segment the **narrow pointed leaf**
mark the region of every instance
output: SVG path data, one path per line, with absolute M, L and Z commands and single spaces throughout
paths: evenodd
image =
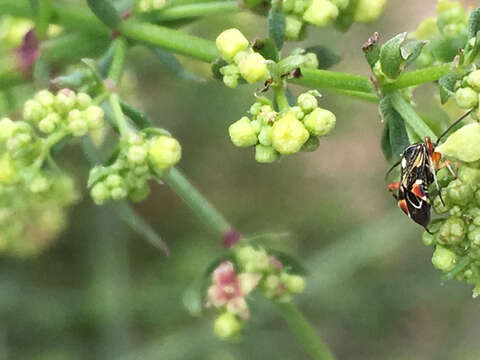
M 121 18 L 117 11 L 113 5 L 110 0 L 87 0 L 88 5 L 91 10 L 97 17 L 100 20 L 108 27 L 112 30 L 116 28 L 121 21 Z
M 428 41 L 421 40 L 419 41 L 412 41 L 407 43 L 403 46 L 401 48 L 401 52 L 402 56 L 405 60 L 405 62 L 402 68 L 406 68 L 416 60 L 421 53 L 422 50 L 424 46 L 428 44 Z
M 393 107 L 390 97 L 387 95 L 380 101 L 379 106 L 379 110 L 382 117 L 386 123 L 388 134 L 388 142 L 390 145 L 391 151 L 391 155 L 389 160 L 397 160 L 400 155 L 409 144 L 409 139 L 406 128 L 404 120 Z
M 306 53 L 314 53 L 317 57 L 319 65 L 318 66 L 319 69 L 327 69 L 340 62 L 341 56 L 334 52 L 328 48 L 322 45 L 313 46 L 306 49 Z
M 444 76 L 440 78 L 438 82 L 441 102 L 443 104 L 447 102 L 449 97 L 454 94 L 454 90 L 455 84 L 458 78 L 458 75 L 457 75 L 453 73 L 445 75 Z
M 381 68 L 384 74 L 390 78 L 394 79 L 398 77 L 400 73 L 402 64 L 406 61 L 402 56 L 401 51 L 401 47 L 406 37 L 406 33 L 401 33 L 386 42 L 382 47 L 380 51 L 380 62 Z
M 279 60 L 279 56 L 278 49 L 275 43 L 272 39 L 268 38 L 261 38 L 255 40 L 252 47 L 255 51 L 260 53 L 265 59 L 270 60 L 277 61 Z
M 161 49 L 157 48 L 152 50 L 157 59 L 167 70 L 180 79 L 197 82 L 203 82 L 204 80 L 194 74 L 183 67 L 176 57 L 171 53 Z
M 477 35 L 477 34 L 480 30 L 480 7 L 476 7 L 471 13 L 468 20 L 467 32 L 468 36 L 468 40 L 469 40 Z
M 272 5 L 268 14 L 268 20 L 269 36 L 275 43 L 277 48 L 280 49 L 282 48 L 285 38 L 285 27 L 286 25 L 285 16 L 282 10 L 282 5 L 281 1 L 275 0 L 277 1 L 272 1 Z

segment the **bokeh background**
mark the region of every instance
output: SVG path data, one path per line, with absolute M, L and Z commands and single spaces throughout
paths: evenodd
M 380 151 L 381 122 L 375 105 L 325 92 L 320 104 L 337 115 L 337 127 L 315 152 L 298 154 L 273 165 L 256 164 L 250 151 L 233 147 L 226 132 L 229 124 L 242 116 L 253 101 L 254 87 L 245 86 L 232 90 L 209 78 L 207 65 L 181 58 L 187 68 L 206 79 L 203 83 L 179 80 L 161 66 L 150 53 L 138 48 L 130 53 L 124 95 L 147 112 L 157 124 L 170 130 L 183 144 L 183 157 L 179 167 L 233 224 L 245 234 L 261 232 L 289 232 L 291 236 L 273 240 L 269 245 L 297 256 L 308 270 L 306 291 L 296 299 L 300 307 L 339 359 L 479 359 L 480 300 L 472 299 L 470 286 L 454 282 L 444 283 L 430 262 L 432 250 L 421 243 L 421 229 L 402 214 L 385 188 L 384 174 L 388 166 Z M 170 245 L 172 255 L 168 258 L 127 228 L 107 207 L 96 207 L 86 194 L 70 214 L 70 225 L 54 245 L 34 259 L 0 258 L 0 359 L 57 360 L 97 359 L 108 360 L 173 360 L 206 359 L 218 360 L 305 359 L 307 355 L 294 338 L 274 308 L 256 295 L 251 300 L 252 317 L 242 339 L 231 344 L 214 338 L 212 327 L 214 313 L 205 312 L 202 317 L 191 317 L 182 303 L 183 294 L 193 280 L 221 251 L 220 242 L 167 186 L 152 185 L 152 195 L 136 208 Z M 383 41 L 402 31 L 413 30 L 424 17 L 435 15 L 436 0 L 390 0 L 381 20 L 369 25 L 354 24 L 349 32 L 309 29 L 309 36 L 301 46 L 323 44 L 342 54 L 342 60 L 333 70 L 369 75 L 369 69 L 360 50 L 363 41 L 375 30 Z M 224 28 L 236 26 L 250 38 L 266 34 L 265 18 L 247 13 L 212 17 L 187 26 L 186 31 L 213 39 Z M 60 160 L 76 177 L 78 187 L 84 189 L 89 165 L 76 147 L 68 147 Z M 445 116 L 438 108 L 434 87 L 426 85 L 414 93 L 422 112 L 440 118 Z M 477 1 L 465 1 L 465 5 L 475 5 Z M 292 87 L 297 95 L 302 88 Z

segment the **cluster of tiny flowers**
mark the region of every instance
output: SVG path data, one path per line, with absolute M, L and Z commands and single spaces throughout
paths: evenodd
M 225 85 L 231 88 L 237 87 L 240 78 L 244 79 L 247 83 L 252 83 L 265 80 L 270 76 L 268 71 L 266 59 L 260 53 L 256 52 L 249 46 L 249 42 L 245 37 L 238 29 L 233 28 L 224 31 L 216 38 L 216 46 L 223 60 L 228 64 L 220 68 L 220 72 L 223 77 L 223 81 Z
M 147 12 L 161 9 L 165 6 L 167 1 L 165 0 L 136 0 L 135 9 L 139 12 Z
M 426 18 L 410 36 L 411 37 L 418 40 L 428 40 L 429 42 L 422 50 L 416 61 L 418 67 L 425 67 L 452 61 L 458 53 L 458 49 L 464 47 L 467 40 L 467 33 L 468 13 L 463 7 L 460 2 L 454 2 L 447 0 L 439 0 L 437 6 L 437 18 L 432 17 Z
M 246 296 L 256 288 L 260 289 L 266 298 L 282 302 L 291 301 L 291 295 L 303 292 L 305 285 L 303 277 L 292 273 L 276 258 L 270 255 L 263 249 L 250 246 L 237 246 L 234 252 L 234 263 L 230 261 L 223 261 L 212 273 L 212 282 L 207 292 L 207 306 L 217 308 L 221 312 L 215 321 L 214 332 L 220 339 L 231 339 L 237 337 L 250 315 L 246 300 Z
M 331 25 L 337 20 L 345 16 L 350 18 L 354 21 L 365 23 L 372 22 L 380 17 L 387 0 L 361 0 L 357 1 L 347 0 L 283 0 L 283 10 L 286 14 L 285 21 L 285 35 L 287 40 L 297 40 L 302 38 L 305 31 L 305 25 L 309 24 L 320 27 L 326 27 Z
M 76 197 L 72 179 L 58 170 L 46 170 L 39 161 L 39 157 L 45 152 L 47 139 L 39 137 L 28 123 L 21 121 L 13 121 L 8 118 L 2 118 L 0 122 L 0 251 L 19 256 L 28 256 L 36 254 L 48 246 L 58 235 L 65 225 L 67 209 L 75 201 Z
M 96 105 L 92 105 L 92 100 L 88 94 L 84 93 L 76 93 L 69 89 L 62 89 L 55 95 L 47 90 L 40 90 L 34 97 L 25 103 L 23 113 L 24 120 L 29 122 L 37 128 L 42 134 L 49 135 L 56 133 L 68 134 L 77 137 L 83 136 L 90 132 L 101 129 L 104 123 L 104 113 L 102 109 Z
M 480 70 L 474 70 L 469 73 L 465 75 L 462 79 L 457 81 L 455 85 L 455 91 L 454 95 L 455 101 L 458 107 L 462 109 L 475 109 L 472 113 L 472 117 L 476 119 L 480 119 L 479 107 L 480 80 Z
M 149 193 L 148 182 L 156 173 L 166 171 L 178 162 L 181 157 L 181 147 L 178 141 L 174 138 L 170 136 L 164 135 L 149 137 L 141 132 L 132 132 L 129 136 L 125 144 L 121 144 L 119 153 L 114 162 L 108 166 L 96 166 L 91 171 L 89 184 L 91 188 L 90 194 L 95 203 L 99 205 L 103 204 L 106 200 L 120 200 L 128 197 L 133 201 L 142 201 Z
M 239 147 L 255 146 L 255 158 L 258 163 L 272 163 L 282 155 L 294 154 L 299 151 L 314 151 L 319 145 L 319 137 L 327 135 L 335 127 L 336 119 L 335 115 L 328 110 L 318 107 L 316 95 L 320 95 L 314 91 L 310 91 L 299 96 L 297 100 L 297 105 L 288 109 L 288 111 L 279 113 L 273 110 L 271 105 L 255 102 L 250 109 L 251 120 L 247 115 L 229 126 L 229 133 L 232 143 Z

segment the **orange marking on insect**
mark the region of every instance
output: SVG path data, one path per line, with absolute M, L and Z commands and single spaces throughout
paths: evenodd
M 428 137 L 425 137 L 425 144 L 426 144 L 430 154 L 433 154 L 434 152 L 434 146 L 432 142 L 431 141 L 430 137 L 426 136 Z
M 431 156 L 434 163 L 436 168 L 437 167 L 438 169 L 439 162 L 440 164 L 441 156 L 442 156 L 441 153 L 437 152 L 433 152 Z M 441 166 L 443 167 L 446 165 Z
M 398 205 L 403 212 L 407 215 L 409 215 L 409 213 L 406 201 L 405 199 L 398 201 Z
M 412 187 L 411 192 L 416 196 L 422 199 L 426 198 L 425 197 L 425 194 L 421 185 L 422 184 L 415 183 Z
M 393 190 L 399 189 L 400 185 L 400 182 L 395 182 L 388 184 L 388 190 L 392 191 Z

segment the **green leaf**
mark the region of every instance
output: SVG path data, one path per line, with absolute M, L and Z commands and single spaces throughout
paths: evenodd
M 381 68 L 384 74 L 389 78 L 394 79 L 398 77 L 401 71 L 401 67 L 405 60 L 402 56 L 401 51 L 401 47 L 406 37 L 406 33 L 401 33 L 386 42 L 381 48 L 380 53 L 380 62 Z
M 297 274 L 301 275 L 305 275 L 308 273 L 307 272 L 306 268 L 302 265 L 301 261 L 294 257 L 288 254 L 278 250 L 266 248 L 267 252 L 268 253 L 272 255 L 279 260 L 280 260 L 283 265 L 294 273 Z
M 386 160 L 397 160 L 409 144 L 410 144 L 404 120 L 397 111 L 393 108 L 390 96 L 386 95 L 379 103 L 379 111 L 386 124 L 388 135 L 388 143 L 390 146 L 390 152 L 384 150 L 384 153 L 391 155 Z M 386 143 L 386 138 L 382 140 Z
M 277 64 L 278 66 L 278 72 L 282 75 L 288 74 L 293 70 L 299 68 L 305 61 L 305 57 L 302 55 L 292 55 L 283 59 Z
M 392 148 L 390 142 L 389 125 L 388 121 L 385 121 L 385 124 L 382 132 L 381 139 L 381 146 L 382 154 L 383 152 L 385 158 L 388 162 L 392 162 L 393 155 Z
M 270 10 L 268 14 L 268 21 L 269 37 L 275 42 L 277 49 L 281 49 L 283 45 L 285 38 L 285 29 L 286 23 L 285 16 L 282 10 L 282 5 L 281 1 L 275 0 L 272 3 Z
M 182 302 L 184 306 L 191 315 L 197 317 L 201 315 L 204 306 L 205 292 L 204 294 L 205 286 L 206 282 L 203 277 L 198 277 L 190 284 L 184 292 L 182 298 Z
M 135 125 L 141 129 L 144 129 L 153 126 L 153 124 L 149 118 L 142 112 L 138 109 L 122 101 L 120 102 L 121 108 L 123 113 L 132 120 L 135 124 Z
M 90 170 L 87 184 L 87 188 L 90 188 L 99 181 L 101 180 L 110 174 L 110 169 L 106 167 L 102 166 L 95 166 Z
M 438 39 L 432 41 L 432 52 L 435 58 L 441 62 L 451 62 L 459 53 L 459 49 L 464 47 L 467 39 L 466 32 L 460 32 L 448 36 L 444 36 Z
M 109 0 L 87 0 L 87 3 L 92 12 L 96 15 L 96 17 L 100 20 L 108 27 L 112 30 L 116 28 L 121 21 L 121 18 L 117 11 L 113 5 Z
M 223 77 L 223 76 L 220 71 L 220 69 L 228 64 L 226 61 L 219 57 L 219 58 L 216 59 L 211 65 L 212 74 L 215 79 L 222 81 Z
M 476 7 L 471 13 L 468 20 L 467 32 L 468 40 L 469 40 L 477 35 L 477 34 L 480 30 L 480 7 Z
M 306 53 L 314 53 L 317 57 L 319 64 L 318 69 L 327 69 L 340 62 L 341 56 L 334 52 L 328 48 L 322 45 L 317 45 L 319 46 L 314 46 L 306 48 Z
M 418 41 L 412 41 L 405 44 L 401 47 L 401 54 L 405 61 L 403 68 L 405 68 L 409 66 L 420 55 L 422 50 L 424 46 L 428 44 L 429 42 L 425 40 L 420 40 Z
M 39 56 L 36 60 L 34 65 L 33 72 L 33 77 L 35 85 L 38 89 L 48 88 L 50 84 L 50 67 L 48 61 L 43 56 Z
M 148 127 L 150 128 L 145 128 L 141 131 L 147 135 L 152 136 L 171 136 L 171 133 L 164 129 L 156 127 Z
M 273 39 L 269 38 L 261 38 L 255 40 L 252 46 L 253 50 L 260 53 L 264 58 L 268 60 L 272 60 L 276 62 L 279 61 L 279 54 L 278 49 Z
M 440 78 L 438 82 L 441 102 L 443 104 L 447 102 L 449 97 L 454 94 L 454 90 L 455 84 L 458 79 L 458 75 L 454 73 L 449 74 L 445 75 L 444 76 Z
M 166 244 L 162 239 L 156 232 L 142 217 L 138 215 L 126 201 L 122 201 L 118 202 L 113 202 L 108 205 L 118 217 L 134 231 L 139 235 L 144 238 L 153 245 L 163 251 L 167 255 L 169 255 L 169 250 Z
M 198 77 L 194 74 L 183 67 L 176 57 L 171 53 L 162 49 L 156 48 L 157 49 L 152 49 L 158 61 L 163 64 L 165 68 L 178 78 L 180 79 L 197 82 L 203 82 L 204 80 Z
M 381 48 L 378 42 L 379 38 L 379 34 L 376 32 L 371 36 L 369 37 L 362 47 L 362 50 L 369 66 L 373 69 L 373 68 L 380 57 L 380 50 Z

